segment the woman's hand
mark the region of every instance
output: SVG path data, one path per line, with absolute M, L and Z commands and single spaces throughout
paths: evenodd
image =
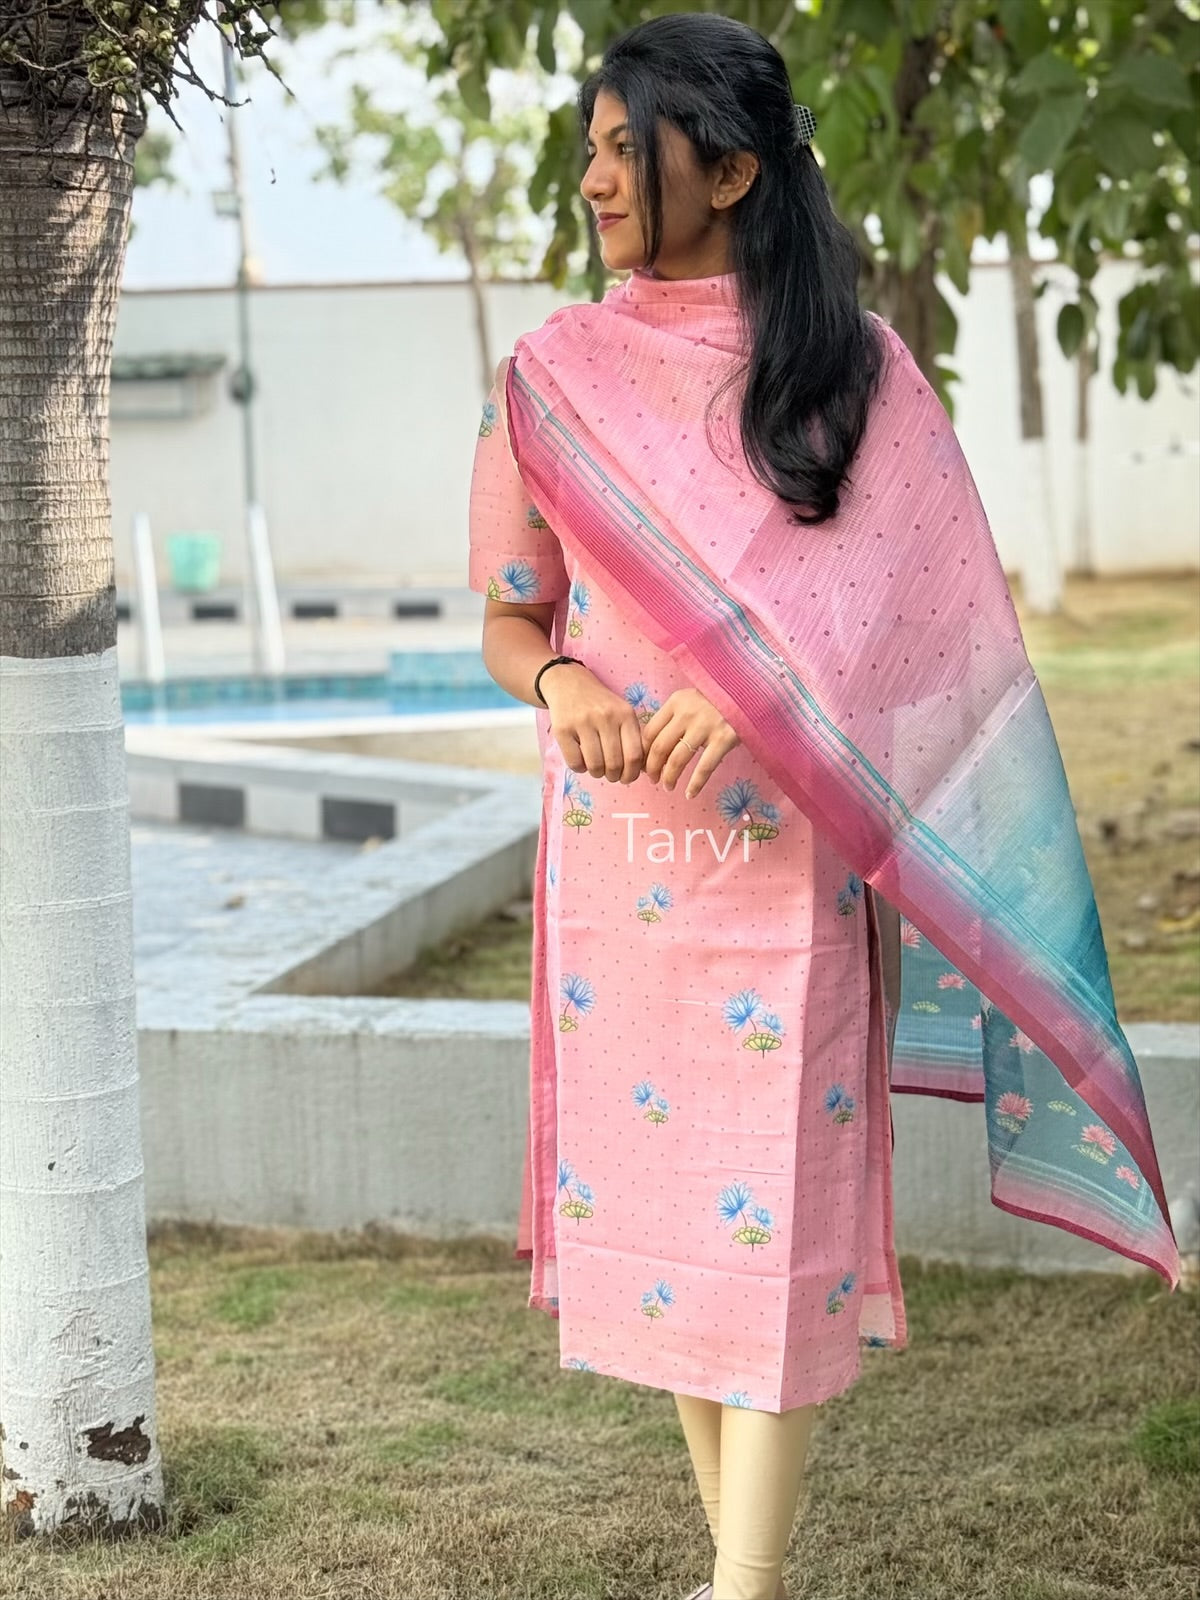
M 644 751 L 644 771 L 651 781 L 661 781 L 664 788 L 671 791 L 686 766 L 699 754 L 699 758 L 684 793 L 689 799 L 698 794 L 725 755 L 741 742 L 739 736 L 713 705 L 695 688 L 673 691 L 640 730 Z
M 630 702 L 604 685 L 583 663 L 570 662 L 553 665 L 541 679 L 541 690 L 549 708 L 551 727 L 567 766 L 576 773 L 588 772 L 592 777 L 630 784 L 639 776 L 643 766 L 642 728 Z

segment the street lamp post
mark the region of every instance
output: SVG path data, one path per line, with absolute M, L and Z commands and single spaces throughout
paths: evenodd
M 260 671 L 275 676 L 282 675 L 285 666 L 281 620 L 265 514 L 259 499 L 254 423 L 254 401 L 256 386 L 251 357 L 249 300 L 252 275 L 235 103 L 237 84 L 234 49 L 229 37 L 222 33 L 223 71 L 230 191 L 216 197 L 218 211 L 236 221 L 238 249 L 236 291 L 238 338 L 238 363 L 230 382 L 230 395 L 242 410 L 243 514 L 248 556 L 248 592 L 253 595 L 257 663 Z
M 234 50 L 230 39 L 222 32 L 225 111 L 228 157 L 231 188 L 228 201 L 219 207 L 223 213 L 232 217 L 236 223 L 238 248 L 236 287 L 238 334 L 238 365 L 231 379 L 231 393 L 242 412 L 244 501 L 247 507 L 257 503 L 257 477 L 253 420 L 254 379 L 251 364 L 249 309 L 250 280 L 248 238 L 239 142 L 234 105 L 237 88 Z

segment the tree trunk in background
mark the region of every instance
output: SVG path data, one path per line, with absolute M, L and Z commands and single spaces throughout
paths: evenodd
M 894 327 L 912 354 L 916 363 L 936 393 L 940 392 L 936 375 L 938 301 L 933 260 L 931 256 L 924 259 L 913 272 L 902 274 L 894 263 L 875 265 L 872 300 L 876 310 Z
M 0 68 L 0 500 L 0 989 L 5 1017 L 0 1042 L 0 1502 L 17 1534 L 45 1533 L 68 1524 L 109 1532 L 161 1521 L 164 1488 L 157 1442 L 137 1076 L 127 783 L 117 671 L 115 597 L 107 475 L 109 366 L 139 124 L 113 131 L 97 118 L 83 151 L 84 118 L 39 136 L 22 81 Z
M 914 189 L 907 190 L 907 201 L 919 217 L 924 245 L 920 260 L 912 270 L 903 274 L 894 260 L 876 268 L 876 306 L 904 341 L 935 393 L 941 393 L 936 373 L 938 296 L 935 279 L 935 242 L 940 220 L 933 215 L 928 200 Z M 920 107 L 930 92 L 938 48 L 933 32 L 926 37 L 907 38 L 893 87 L 893 100 L 902 137 L 912 145 L 917 156 L 931 154 L 934 134 L 916 121 Z
M 1092 518 L 1090 458 L 1090 382 L 1095 373 L 1094 353 L 1086 336 L 1076 356 L 1076 476 L 1074 566 L 1081 575 L 1095 576 Z
M 478 254 L 472 229 L 469 221 L 464 219 L 459 222 L 459 236 L 469 272 L 469 285 L 473 303 L 477 346 L 481 367 L 482 397 L 481 404 L 485 401 L 492 387 L 495 374 L 495 363 L 492 357 L 490 334 L 485 297 L 479 269 Z
M 1019 237 L 1014 233 L 1009 240 L 1010 277 L 1012 282 L 1019 381 L 1021 435 L 1027 522 L 1021 561 L 1023 595 L 1027 607 L 1036 614 L 1050 614 L 1062 608 L 1062 575 L 1057 543 L 1049 453 L 1045 433 L 1033 267 L 1023 230 Z

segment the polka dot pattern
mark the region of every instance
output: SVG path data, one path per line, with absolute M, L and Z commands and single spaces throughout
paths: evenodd
M 557 1294 L 544 1306 L 560 1320 L 560 1365 L 717 1400 L 737 1391 L 755 1407 L 776 1411 L 829 1398 L 859 1375 L 862 1344 L 895 1326 L 888 1283 L 870 1275 L 885 1228 L 885 1201 L 871 1149 L 889 1135 L 885 1071 L 869 1044 L 868 928 L 861 884 L 743 745 L 728 753 L 697 797 L 685 797 L 688 768 L 671 792 L 642 776 L 629 786 L 569 771 L 553 738 L 546 740 L 547 883 L 542 905 L 554 1036 L 558 1167 L 553 1205 Z M 646 722 L 686 683 L 676 663 L 623 617 L 597 580 L 534 517 L 506 445 L 480 440 L 472 495 L 470 583 L 485 593 L 498 574 L 528 568 L 539 600 L 556 601 L 554 647 L 578 656 Z

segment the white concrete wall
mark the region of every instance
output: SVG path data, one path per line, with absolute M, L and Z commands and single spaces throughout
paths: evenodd
M 1108 374 L 1116 342 L 1116 303 L 1136 279 L 1133 263 L 1108 262 L 1097 277 L 1102 368 L 1090 385 L 1091 441 L 1089 475 L 1094 560 L 1098 572 L 1194 570 L 1200 563 L 1200 371 L 1186 376 L 1160 367 L 1158 391 L 1150 402 L 1140 401 L 1133 386 L 1122 397 Z M 943 286 L 959 317 L 958 341 L 952 365 L 960 377 L 953 418 L 1008 570 L 1021 570 L 1023 545 L 1023 503 L 1019 449 L 1019 399 L 1010 274 L 1005 264 L 974 267 L 969 297 L 959 297 L 948 283 Z M 1046 432 L 1051 446 L 1053 492 L 1059 549 L 1068 569 L 1074 568 L 1074 522 L 1077 499 L 1076 365 L 1060 352 L 1054 328 L 1062 305 L 1071 299 L 1070 274 L 1053 265 L 1038 271 L 1051 280 L 1037 303 Z
M 362 583 L 466 584 L 468 479 L 482 394 L 469 295 L 462 283 L 257 288 L 251 295 L 251 321 L 259 388 L 256 407 L 260 479 L 279 575 L 286 581 L 315 577 Z M 133 578 L 128 526 L 134 510 L 150 513 L 164 582 L 166 533 L 179 530 L 213 530 L 225 539 L 224 579 L 242 576 L 240 413 L 227 396 L 226 380 L 236 361 L 236 318 L 232 290 L 126 292 L 116 333 L 118 355 L 225 352 L 229 365 L 211 385 L 211 406 L 188 420 L 113 420 L 112 471 L 118 579 L 124 586 Z M 1200 565 L 1200 508 L 1195 381 L 1164 370 L 1153 402 L 1118 396 L 1106 375 L 1093 383 L 1092 495 L 1100 570 L 1168 570 Z M 957 425 L 1007 566 L 1020 568 L 1023 524 L 1018 447 L 1017 381 L 1008 272 L 985 264 L 974 269 L 971 293 L 959 306 Z M 1069 552 L 1074 497 L 1074 368 L 1059 354 L 1052 329 L 1063 292 L 1053 283 L 1041 300 L 1044 374 L 1062 547 Z M 546 285 L 511 283 L 488 288 L 495 355 L 506 354 L 519 334 L 540 324 L 563 297 Z M 1113 307 L 1131 269 L 1109 263 L 1098 280 L 1108 350 L 1112 341 Z

